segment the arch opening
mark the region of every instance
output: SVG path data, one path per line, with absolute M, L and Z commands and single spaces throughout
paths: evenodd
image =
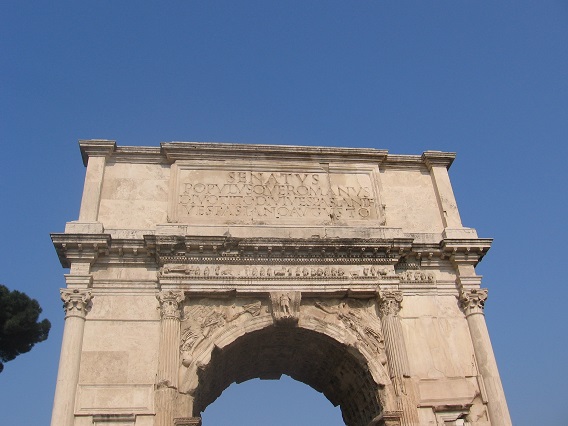
M 239 384 L 233 383 L 226 389 L 216 401 L 208 406 L 201 416 L 203 426 L 213 426 L 230 424 L 234 426 L 255 425 L 287 426 L 291 424 L 309 426 L 313 425 L 344 426 L 339 406 L 335 408 L 328 399 L 322 394 L 305 384 L 295 380 L 285 374 L 278 380 L 269 380 L 253 379 Z
M 349 426 L 366 426 L 382 411 L 379 397 L 380 387 L 373 379 L 371 372 L 362 358 L 357 357 L 349 346 L 340 343 L 326 335 L 311 330 L 298 327 L 283 327 L 271 326 L 259 330 L 247 333 L 223 348 L 216 347 L 211 354 L 211 361 L 197 371 L 199 384 L 194 394 L 194 416 L 198 416 L 233 383 L 240 383 L 254 378 L 267 379 L 278 379 L 284 374 L 311 387 L 325 396 L 334 405 L 340 407 L 345 424 Z

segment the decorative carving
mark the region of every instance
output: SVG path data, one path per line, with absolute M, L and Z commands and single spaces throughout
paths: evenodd
M 462 290 L 460 294 L 459 300 L 460 306 L 466 315 L 470 315 L 476 313 L 483 313 L 485 302 L 488 296 L 488 289 L 473 289 L 471 290 Z
M 170 290 L 165 290 L 167 291 L 162 291 L 156 295 L 156 297 L 160 303 L 160 311 L 162 319 L 172 318 L 173 319 L 180 319 L 180 312 L 179 305 L 185 298 L 184 292 L 177 292 Z
M 63 303 L 63 307 L 65 312 L 65 317 L 76 316 L 84 318 L 91 305 L 92 294 L 91 290 L 65 289 L 61 289 L 60 292 Z
M 398 274 L 398 275 L 401 282 L 431 282 L 429 283 L 435 282 L 435 276 L 433 272 L 427 272 L 419 270 L 406 270 Z
M 355 332 L 355 335 L 358 341 L 363 344 L 374 353 L 378 354 L 381 363 L 385 365 L 387 361 L 385 353 L 384 337 L 382 331 L 382 327 L 379 318 L 366 312 L 361 302 L 354 300 L 340 302 L 336 307 L 320 301 L 315 301 L 314 306 L 329 314 L 337 315 L 337 316 L 347 328 Z
M 256 301 L 238 306 L 235 303 L 230 306 L 210 306 L 205 300 L 201 300 L 197 304 L 184 307 L 184 311 L 179 348 L 180 352 L 180 363 L 178 374 L 179 391 L 183 393 L 191 393 L 196 385 L 192 381 L 195 377 L 195 373 L 197 366 L 194 362 L 193 352 L 203 341 L 208 341 L 214 332 L 224 327 L 242 317 L 243 315 L 248 314 L 253 317 L 259 316 L 262 311 L 262 305 L 260 301 Z
M 402 292 L 390 290 L 391 291 L 385 291 L 379 292 L 379 296 L 378 300 L 379 304 L 379 312 L 381 317 L 392 316 L 397 316 L 401 308 L 403 299 Z
M 270 298 L 272 306 L 272 313 L 274 321 L 277 325 L 296 325 L 299 319 L 299 314 L 301 297 L 301 293 L 296 291 L 292 291 L 288 292 L 270 292 Z
M 238 307 L 234 304 L 230 307 L 224 310 L 220 307 L 217 308 L 205 305 L 186 306 L 184 309 L 184 319 L 182 329 L 180 348 L 182 355 L 182 364 L 187 365 L 191 362 L 189 354 L 193 348 L 206 339 L 216 330 L 234 321 L 243 315 L 247 313 L 252 316 L 256 316 L 260 315 L 261 309 L 261 302 L 258 301 Z M 227 310 L 231 312 L 224 312 Z

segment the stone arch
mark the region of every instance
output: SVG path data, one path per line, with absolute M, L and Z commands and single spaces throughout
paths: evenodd
M 278 379 L 283 373 L 320 391 L 332 404 L 340 406 L 344 422 L 350 426 L 367 426 L 383 411 L 386 388 L 391 383 L 383 364 L 364 347 L 358 343 L 355 336 L 340 325 L 324 323 L 309 315 L 301 315 L 297 326 L 275 326 L 271 314 L 251 318 L 237 326 L 227 326 L 196 348 L 192 365 L 186 373 L 186 380 L 180 380 L 180 391 L 193 395 L 192 415 L 196 417 L 218 398 L 225 389 L 233 383 L 240 383 L 254 378 Z

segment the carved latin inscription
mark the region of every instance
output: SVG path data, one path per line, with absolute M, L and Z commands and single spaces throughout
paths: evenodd
M 236 222 L 295 220 L 306 218 L 332 220 L 362 220 L 377 219 L 374 194 L 369 175 L 363 174 L 329 173 L 304 173 L 257 171 L 237 171 L 215 170 L 210 171 L 184 170 L 181 176 L 177 205 L 178 219 L 182 221 L 194 218 L 216 218 Z

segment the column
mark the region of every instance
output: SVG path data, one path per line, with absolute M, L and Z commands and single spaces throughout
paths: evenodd
M 486 391 L 488 401 L 487 406 L 491 423 L 494 426 L 511 426 L 512 424 L 497 366 L 483 312 L 485 302 L 487 298 L 488 289 L 474 289 L 466 290 L 462 289 L 460 293 L 460 304 L 466 316 L 472 340 L 479 373 L 481 374 Z
M 419 423 L 416 398 L 413 384 L 410 379 L 409 365 L 402 327 L 401 320 L 398 314 L 401 308 L 402 301 L 403 297 L 401 291 L 384 291 L 379 293 L 379 312 L 381 317 L 390 377 L 393 384 L 397 402 L 397 410 L 401 412 L 401 426 L 418 426 Z
M 158 293 L 156 297 L 160 303 L 161 321 L 161 328 L 159 348 L 158 369 L 156 383 L 156 426 L 171 426 L 174 420 L 175 404 L 177 394 L 179 359 L 180 329 L 180 316 L 181 318 L 180 305 L 185 297 L 183 292 L 176 292 L 168 290 Z
M 65 322 L 56 388 L 52 415 L 51 426 L 74 426 L 74 414 L 75 398 L 79 375 L 85 319 L 92 295 L 90 290 L 68 289 L 61 289 L 61 298 L 64 303 L 65 317 Z

